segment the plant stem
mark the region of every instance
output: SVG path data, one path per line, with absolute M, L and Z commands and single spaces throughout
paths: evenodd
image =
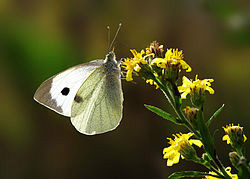
M 214 158 L 213 156 L 213 159 L 215 163 L 220 170 L 223 174 L 226 179 L 231 179 L 231 178 L 226 171 L 224 167 L 218 157 L 216 153 Z
M 170 104 L 179 118 L 184 122 L 186 126 L 190 131 L 194 133 L 197 138 L 200 139 L 200 134 L 195 130 L 187 119 L 184 115 L 180 108 L 176 108 L 174 99 L 173 98 L 170 94 L 165 86 L 163 85 L 162 84 L 158 79 L 154 77 L 154 80 L 163 92 L 165 96 L 168 100 Z
M 175 104 L 175 100 L 173 98 L 170 94 L 168 90 L 165 85 L 162 84 L 159 79 L 154 76 L 153 80 L 154 80 L 163 92 L 165 96 L 168 100 L 170 104 L 179 118 L 183 121 L 185 125 L 190 131 L 194 133 L 197 138 L 202 140 L 201 136 L 192 126 L 181 110 L 181 108 L 179 107 L 177 108 Z M 226 172 L 224 167 L 218 158 L 218 156 L 210 153 L 207 151 L 205 152 L 207 152 L 209 156 L 211 156 L 216 165 L 220 170 L 223 174 L 226 179 L 231 179 L 231 177 Z M 213 167 L 210 168 L 210 169 L 215 172 L 219 175 L 221 176 L 221 174 L 216 172 L 217 170 Z M 210 136 L 206 136 L 209 137 L 210 139 Z M 210 165 L 212 166 L 211 163 Z
M 212 166 L 210 162 L 203 159 L 197 157 L 195 161 L 194 159 L 194 161 L 204 166 L 210 170 L 214 172 L 219 176 L 223 178 L 224 177 L 213 165 Z

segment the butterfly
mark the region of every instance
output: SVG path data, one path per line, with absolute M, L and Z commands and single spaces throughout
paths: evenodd
M 35 93 L 34 99 L 39 103 L 62 115 L 70 117 L 73 125 L 79 132 L 88 135 L 92 135 L 104 133 L 115 129 L 119 124 L 122 118 L 123 100 L 123 94 L 122 92 L 120 62 L 116 62 L 115 52 L 110 51 L 104 60 L 95 60 L 72 67 L 50 78 L 41 84 Z
M 123 97 L 121 81 L 121 76 L 120 61 L 116 61 L 114 50 L 110 50 L 116 38 L 121 26 L 121 22 L 110 45 L 109 51 L 104 60 L 95 60 L 72 67 L 50 78 L 41 84 L 34 94 L 34 98 L 37 102 L 62 115 L 70 117 L 73 125 L 79 132 L 88 135 L 92 135 L 104 133 L 115 129 L 119 124 L 122 118 L 123 102 Z M 109 35 L 110 38 L 110 30 L 108 25 Z

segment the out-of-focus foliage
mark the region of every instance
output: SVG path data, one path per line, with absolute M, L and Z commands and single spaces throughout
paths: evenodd
M 82 135 L 75 130 L 68 118 L 60 116 L 36 103 L 32 98 L 37 87 L 47 78 L 71 66 L 91 60 L 104 57 L 107 52 L 107 33 L 106 26 L 110 24 L 112 35 L 119 23 L 123 24 L 115 45 L 115 50 L 118 58 L 127 57 L 131 48 L 142 49 L 153 40 L 157 40 L 164 44 L 184 50 L 187 62 L 192 66 L 194 73 L 199 73 L 201 78 L 211 78 L 215 79 L 213 86 L 216 92 L 212 97 L 207 97 L 206 113 L 210 117 L 214 110 L 224 103 L 224 109 L 220 114 L 217 124 L 211 124 L 211 128 L 219 128 L 218 138 L 222 138 L 223 130 L 219 127 L 232 122 L 239 123 L 244 127 L 246 136 L 250 136 L 249 132 L 250 104 L 250 85 L 249 81 L 250 71 L 250 26 L 249 1 L 244 0 L 236 1 L 229 0 L 215 1 L 206 0 L 198 1 L 173 1 L 169 0 L 147 1 L 82 1 L 78 0 L 62 1 L 0 0 L 0 7 L 0 115 L 0 143 L 1 149 L 0 178 L 133 178 L 156 178 L 165 177 L 173 172 L 171 168 L 167 168 L 161 153 L 163 148 L 166 144 L 163 136 L 167 136 L 181 129 L 176 130 L 171 123 L 167 123 L 144 108 L 144 103 L 160 105 L 165 109 L 169 108 L 161 93 L 157 93 L 154 88 L 137 79 L 137 85 L 123 81 L 124 97 L 124 116 L 120 125 L 115 131 L 102 135 L 91 137 Z M 174 169 L 191 170 L 199 167 L 183 161 Z M 221 148 L 222 142 L 218 142 L 216 146 L 219 154 L 223 156 L 229 148 Z

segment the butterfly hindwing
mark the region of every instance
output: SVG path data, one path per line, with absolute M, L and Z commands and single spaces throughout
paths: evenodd
M 102 65 L 94 71 L 85 81 L 80 88 L 77 93 L 72 104 L 71 115 L 71 119 L 72 123 L 79 132 L 90 135 L 98 134 L 106 132 L 115 129 L 119 124 L 121 120 L 122 116 L 122 107 L 123 97 L 120 76 L 120 71 L 115 71 L 109 74 L 105 73 L 105 69 Z
M 34 96 L 34 99 L 41 104 L 55 111 L 60 114 L 67 116 L 71 116 L 71 106 L 76 94 L 78 90 L 82 84 L 88 77 L 91 73 L 103 64 L 103 60 L 97 60 L 87 63 L 81 64 L 68 69 L 50 78 L 43 83 L 41 85 L 37 90 Z

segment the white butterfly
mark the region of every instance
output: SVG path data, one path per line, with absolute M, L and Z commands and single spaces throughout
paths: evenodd
M 105 60 L 96 60 L 75 66 L 64 71 L 50 78 L 41 84 L 35 93 L 34 98 L 36 101 L 62 115 L 70 117 L 73 125 L 81 133 L 89 135 L 99 134 L 113 130 L 118 126 L 122 118 L 123 96 L 120 75 L 121 74 L 120 67 L 120 63 L 116 61 L 115 55 L 113 51 L 110 51 L 106 56 Z

